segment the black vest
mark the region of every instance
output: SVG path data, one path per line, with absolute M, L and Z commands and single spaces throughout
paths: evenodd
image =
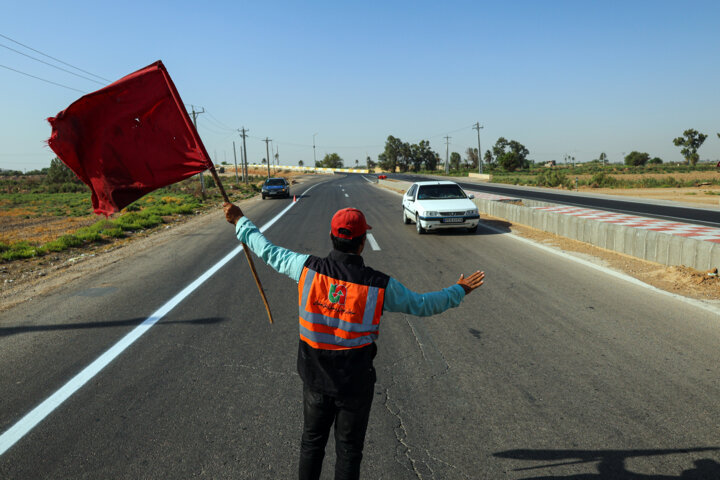
M 299 339 L 297 367 L 299 374 L 307 386 L 314 390 L 329 395 L 341 397 L 354 396 L 364 394 L 373 389 L 376 378 L 373 361 L 378 349 L 374 342 L 364 347 L 345 350 L 326 350 L 314 348 Z M 325 258 L 310 256 L 304 266 L 322 274 L 339 280 L 386 289 L 390 277 L 364 265 L 361 255 L 347 254 L 334 250 Z

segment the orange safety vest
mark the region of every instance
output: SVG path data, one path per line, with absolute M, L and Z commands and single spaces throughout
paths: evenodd
M 299 301 L 299 321 L 300 339 L 314 349 L 329 350 L 343 350 L 359 348 L 369 345 L 377 339 L 380 319 L 382 312 L 386 282 L 382 287 L 353 282 L 346 279 L 334 278 L 312 269 L 306 264 L 303 269 L 298 285 Z

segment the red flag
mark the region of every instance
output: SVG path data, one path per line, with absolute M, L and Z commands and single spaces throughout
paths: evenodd
M 212 163 L 184 107 L 181 99 L 167 71 L 160 60 L 95 92 L 83 96 L 53 118 L 48 119 L 53 129 L 48 144 L 58 156 L 92 190 L 92 201 L 95 213 L 108 215 L 118 211 L 149 192 L 182 180 L 212 167 Z

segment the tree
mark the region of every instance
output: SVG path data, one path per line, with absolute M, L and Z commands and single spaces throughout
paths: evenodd
M 389 170 L 390 164 L 389 166 L 390 161 L 387 158 L 385 153 L 384 152 L 378 155 L 378 160 L 377 164 L 381 170 Z
M 393 172 L 395 171 L 398 164 L 398 159 L 402 154 L 402 148 L 403 144 L 401 140 L 391 135 L 389 135 L 386 141 L 384 152 L 378 156 L 378 162 L 381 169 Z
M 477 148 L 468 148 L 466 151 L 466 156 L 467 160 L 466 162 L 469 167 L 475 169 L 478 167 L 478 152 Z
M 493 165 L 494 163 L 494 159 L 491 151 L 490 150 L 486 150 L 483 161 L 487 165 Z
M 650 160 L 649 161 L 650 164 L 662 164 L 663 162 L 663 160 L 658 157 L 655 157 Z
M 303 168 L 304 164 L 303 160 L 299 160 L 298 164 L 301 168 L 302 166 Z
M 513 171 L 527 167 L 527 156 L 530 152 L 525 146 L 514 140 L 509 141 L 503 137 L 500 137 L 493 148 L 493 152 L 499 166 L 506 171 Z
M 366 159 L 366 164 L 367 168 L 370 173 L 374 172 L 374 169 L 376 165 L 376 162 L 373 161 L 370 156 L 367 156 Z
M 697 151 L 700 148 L 707 137 L 707 135 L 700 133 L 694 129 L 689 129 L 684 131 L 682 137 L 678 137 L 673 140 L 674 145 L 677 146 L 682 147 L 681 152 L 685 159 L 691 166 L 695 166 L 699 158 Z
M 359 166 L 359 161 L 357 158 L 355 161 L 355 168 L 358 168 Z
M 599 157 L 599 159 L 598 159 L 601 164 L 604 165 L 607 163 L 607 155 L 603 152 L 602 152 Z
M 343 161 L 341 157 L 336 153 L 332 153 L 330 154 L 326 154 L 323 159 L 315 164 L 316 167 L 327 168 L 343 168 Z
M 399 155 L 397 159 L 397 164 L 400 172 L 405 172 L 409 170 L 411 163 L 411 158 L 412 152 L 411 145 L 406 142 L 400 142 L 399 147 Z
M 264 158 L 263 157 L 261 162 L 263 165 L 266 164 L 267 160 Z
M 408 164 L 412 169 L 413 171 L 417 172 L 424 168 L 428 170 L 435 170 L 437 163 L 437 155 L 430 147 L 430 142 L 426 140 L 422 140 L 417 144 L 408 145 L 407 154 Z
M 632 151 L 630 154 L 626 155 L 625 160 L 624 158 L 625 165 L 634 166 L 642 166 L 646 165 L 650 158 L 650 154 L 643 152 Z
M 449 160 L 451 169 L 458 170 L 460 169 L 461 155 L 457 152 L 451 152 Z
M 47 171 L 46 183 L 54 184 L 73 183 L 82 183 L 70 168 L 65 165 L 59 158 L 55 157 L 51 162 L 50 166 Z

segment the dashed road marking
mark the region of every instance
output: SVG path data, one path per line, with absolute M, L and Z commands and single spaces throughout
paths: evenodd
M 381 250 L 377 242 L 374 237 L 371 233 L 366 233 L 367 238 L 368 242 L 369 242 L 372 249 L 377 251 Z

